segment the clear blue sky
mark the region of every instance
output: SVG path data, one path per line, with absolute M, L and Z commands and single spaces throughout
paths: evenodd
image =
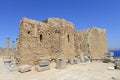
M 96 26 L 100 28 L 105 28 L 107 32 L 107 36 L 108 46 L 110 48 L 120 48 L 120 8 L 120 0 L 0 0 L 0 47 L 5 47 L 6 44 L 5 43 L 6 37 L 10 37 L 11 41 L 16 40 L 16 39 L 18 36 L 19 23 L 22 18 L 22 17 L 26 17 L 31 18 L 37 20 L 43 20 L 49 17 L 58 17 L 63 18 L 75 24 L 75 29 L 79 30 L 87 28 L 92 26 Z

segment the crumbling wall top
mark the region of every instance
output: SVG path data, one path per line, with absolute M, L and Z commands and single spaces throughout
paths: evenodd
M 36 25 L 53 25 L 50 27 L 56 27 L 59 25 L 63 26 L 61 27 L 66 27 L 66 26 L 74 28 L 74 24 L 65 20 L 66 19 L 58 18 L 47 18 L 46 20 L 42 21 L 38 21 L 24 17 L 23 17 L 21 21 L 19 22 L 22 23 L 28 23 Z M 56 24 L 57 26 L 55 26 Z

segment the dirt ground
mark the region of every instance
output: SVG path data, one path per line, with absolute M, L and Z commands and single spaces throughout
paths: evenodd
M 51 69 L 47 71 L 40 72 L 36 72 L 33 66 L 32 71 L 24 73 L 16 72 L 18 71 L 11 72 L 7 69 L 5 67 L 2 61 L 2 58 L 0 58 L 0 80 L 120 80 L 120 70 L 108 70 L 108 66 L 109 67 L 114 65 L 111 63 L 94 62 L 88 63 L 83 63 L 71 65 L 69 63 L 65 69 L 55 69 L 56 64 L 54 62 L 50 64 L 51 68 Z

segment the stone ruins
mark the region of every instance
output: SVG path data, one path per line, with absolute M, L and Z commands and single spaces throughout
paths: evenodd
M 11 50 L 9 44 L 10 46 L 9 42 L 10 44 L 10 38 L 6 38 L 6 48 L 0 48 L 0 56 L 9 56 L 14 57 L 15 53 L 16 53 L 15 42 L 16 41 L 12 41 L 12 46 Z
M 14 47 L 15 43 L 13 40 L 12 43 L 12 49 L 9 48 L 9 44 L 10 40 L 9 38 L 6 38 L 6 49 L 0 49 L 0 54 L 3 53 L 5 54 L 3 55 L 8 55 L 15 59 L 19 65 L 24 64 L 36 65 L 39 61 L 43 61 L 44 60 L 48 61 L 55 60 L 60 60 L 59 63 L 69 60 L 71 65 L 75 58 L 75 63 L 79 62 L 76 58 L 80 59 L 80 60 L 84 61 L 84 59 L 99 59 L 104 58 L 104 53 L 108 51 L 107 43 L 106 38 L 106 33 L 105 29 L 101 29 L 96 27 L 92 27 L 84 30 L 75 30 L 74 28 L 74 24 L 65 20 L 61 18 L 49 18 L 43 21 L 38 21 L 26 18 L 23 18 L 20 23 L 19 31 L 19 35 L 17 39 L 16 38 L 16 48 Z
M 101 29 L 96 27 L 92 27 L 88 29 L 84 30 L 75 30 L 74 28 L 74 24 L 65 20 L 61 18 L 49 18 L 43 21 L 38 21 L 26 18 L 23 18 L 20 23 L 19 33 L 19 37 L 17 38 L 16 45 L 16 50 L 15 57 L 17 60 L 19 65 L 20 64 L 27 64 L 36 65 L 38 61 L 43 60 L 49 60 L 64 59 L 69 60 L 67 59 L 78 57 L 79 59 L 82 54 L 85 57 L 93 59 L 96 58 L 103 58 L 105 52 L 108 51 L 107 43 L 106 38 L 106 33 L 105 29 Z

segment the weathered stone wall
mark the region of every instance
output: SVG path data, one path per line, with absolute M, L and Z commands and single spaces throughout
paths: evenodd
M 106 35 L 105 29 L 101 29 L 94 27 L 84 30 L 74 30 L 74 26 L 72 23 L 68 22 L 63 19 L 59 18 L 49 18 L 44 21 L 41 22 L 26 18 L 23 18 L 20 23 L 19 34 L 19 36 L 17 40 L 17 45 L 16 43 L 17 48 L 16 57 L 20 64 L 31 64 L 33 65 L 37 63 L 37 61 L 42 60 L 48 60 L 60 58 L 64 58 L 66 59 L 77 56 L 80 56 L 80 54 L 83 54 L 88 56 L 92 58 L 101 58 L 103 55 L 106 50 L 107 52 L 107 48 Z
M 76 31 L 75 34 L 75 45 L 76 49 L 75 47 L 76 51 L 76 55 L 84 54 L 87 55 L 92 58 L 102 58 L 104 53 L 107 51 L 108 51 L 106 37 L 106 33 L 105 29 L 95 28 L 97 27 L 93 27 L 82 31 Z
M 57 18 L 49 18 L 42 22 L 37 21 L 25 18 L 24 17 L 20 23 L 19 36 L 19 37 L 17 41 L 17 50 L 20 64 L 24 64 L 28 63 L 33 65 L 37 63 L 35 62 L 42 59 L 47 59 L 49 60 L 51 59 L 62 58 L 60 57 L 65 58 L 73 57 L 75 56 L 74 41 L 74 26 L 73 24 L 68 22 L 63 19 Z M 30 56 L 27 56 L 28 55 Z
M 91 57 L 95 58 L 98 57 L 98 58 L 103 57 L 105 52 L 109 50 L 108 49 L 106 37 L 106 33 L 105 29 L 94 28 L 88 33 L 91 34 L 90 37 L 90 44 L 91 42 L 90 47 L 91 51 L 90 49 Z

